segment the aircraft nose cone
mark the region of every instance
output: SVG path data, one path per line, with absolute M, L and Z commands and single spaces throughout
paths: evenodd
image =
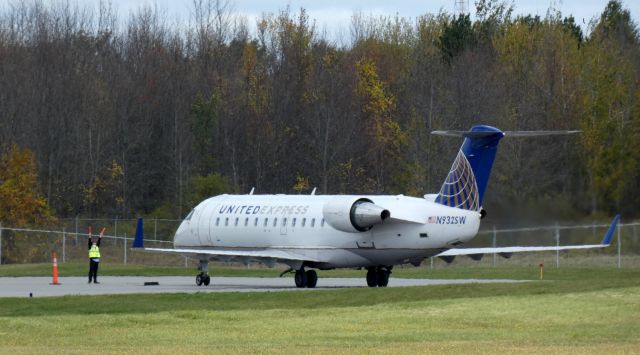
M 186 223 L 184 220 L 179 226 L 174 236 L 174 244 L 181 244 L 184 240 L 187 229 Z

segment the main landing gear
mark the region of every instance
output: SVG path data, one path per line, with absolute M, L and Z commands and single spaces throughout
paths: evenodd
M 387 287 L 389 280 L 389 276 L 391 273 L 391 267 L 369 267 L 367 273 L 366 278 L 368 287 Z
M 317 283 L 318 278 L 317 274 L 315 270 L 309 270 L 305 271 L 303 267 L 295 272 L 295 281 L 296 287 L 301 288 L 307 287 L 308 288 L 315 288 Z
M 208 286 L 210 283 L 210 277 L 208 274 L 208 260 L 200 260 L 200 264 L 198 268 L 200 272 L 196 277 L 196 285 L 199 286 L 203 286 L 201 285 Z

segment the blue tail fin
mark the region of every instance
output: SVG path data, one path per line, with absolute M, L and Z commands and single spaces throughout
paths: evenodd
M 482 206 L 485 191 L 495 157 L 499 141 L 504 137 L 504 133 L 496 128 L 484 125 L 476 125 L 469 131 L 460 133 L 465 139 L 446 179 L 435 201 L 436 202 L 447 206 L 470 210 L 479 211 Z

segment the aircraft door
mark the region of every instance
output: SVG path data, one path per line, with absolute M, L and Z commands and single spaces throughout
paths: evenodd
M 214 246 L 221 243 L 221 236 L 220 223 L 221 217 L 217 212 L 222 204 L 218 203 L 210 210 L 212 211 L 209 217 L 209 222 L 208 241 L 210 246 Z

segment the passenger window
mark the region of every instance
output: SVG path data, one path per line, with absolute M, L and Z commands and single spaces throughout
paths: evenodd
M 296 223 L 296 218 L 293 218 L 292 221 L 292 225 L 290 226 L 295 227 Z
M 220 221 L 220 218 L 218 217 L 217 216 L 215 226 L 218 226 Z
M 311 221 L 311 227 L 312 229 L 315 225 L 315 219 L 314 217 Z
M 321 227 L 324 227 L 325 220 L 323 218 L 321 221 Z
M 227 216 L 225 219 L 225 226 L 228 226 L 229 222 L 229 218 Z
M 264 227 L 267 227 L 268 223 L 268 218 L 265 218 L 264 221 Z
M 287 218 L 283 218 L 282 225 L 284 227 L 286 227 L 287 222 Z
M 235 224 L 233 225 L 238 226 L 239 217 L 238 219 L 236 216 L 235 223 Z
M 277 218 L 274 218 L 273 225 L 273 227 L 276 227 L 277 225 Z
M 244 227 L 248 226 L 249 217 L 248 219 L 248 216 L 245 220 L 244 226 L 246 226 Z
M 254 223 L 254 227 L 257 227 L 258 223 L 258 217 L 256 217 Z
M 306 222 L 306 218 L 303 218 L 302 221 L 301 227 L 305 227 Z

